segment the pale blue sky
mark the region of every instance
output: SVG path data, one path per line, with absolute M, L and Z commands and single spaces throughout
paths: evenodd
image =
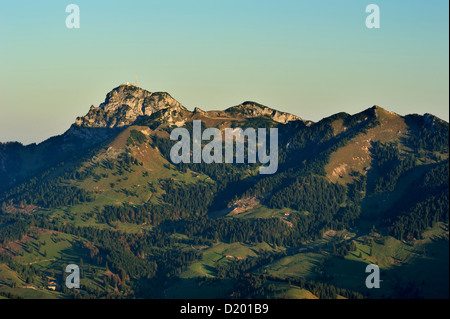
M 128 81 L 132 83 L 137 72 L 139 86 L 152 91 L 167 91 L 191 111 L 196 106 L 206 110 L 223 109 L 250 100 L 315 121 L 341 111 L 353 114 L 376 104 L 402 115 L 412 113 L 431 113 L 449 121 L 449 45 L 448 41 L 449 5 L 447 0 L 412 0 L 276 1 L 254 0 L 88 1 L 8 1 L 0 0 L 0 141 L 17 140 L 24 143 L 39 142 L 51 136 L 63 133 L 77 117 L 86 114 L 91 104 L 98 106 L 112 88 Z M 381 29 L 366 29 L 366 5 L 376 3 L 381 9 Z M 67 29 L 65 7 L 71 3 L 77 4 L 81 11 L 81 29 Z

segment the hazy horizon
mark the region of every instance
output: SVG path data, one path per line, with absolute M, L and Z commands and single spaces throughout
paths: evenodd
M 74 1 L 80 7 L 81 29 L 67 29 L 65 7 L 72 2 L 50 1 L 37 2 L 23 1 L 8 2 L 0 0 L 0 136 L 0 142 L 17 141 L 26 144 L 42 141 L 52 136 L 64 133 L 78 116 L 85 116 L 91 105 L 98 106 L 109 91 L 123 83 L 132 82 L 138 74 L 138 86 L 151 92 L 165 91 L 191 111 L 196 107 L 206 110 L 224 109 L 249 100 L 316 122 L 321 119 L 339 112 L 355 114 L 376 104 L 401 115 L 430 113 L 449 122 L 448 31 L 448 1 L 440 0 L 434 2 L 397 0 L 339 2 L 330 0 L 313 3 L 306 1 L 180 1 Z M 377 3 L 381 12 L 381 29 L 367 29 L 365 8 L 370 3 Z

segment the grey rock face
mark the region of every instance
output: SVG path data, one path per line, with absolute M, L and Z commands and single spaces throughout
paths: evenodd
M 236 113 L 248 118 L 254 118 L 263 116 L 267 116 L 271 118 L 275 121 L 280 123 L 285 124 L 291 121 L 302 121 L 301 118 L 292 114 L 278 111 L 254 102 L 245 102 L 237 106 L 227 109 L 226 112 L 231 114 Z
M 77 129 L 84 128 L 102 128 L 109 129 L 113 128 L 118 129 L 132 125 L 138 120 L 144 117 L 148 117 L 157 112 L 160 119 L 170 124 L 180 125 L 185 122 L 188 116 L 194 114 L 204 116 L 208 116 L 218 112 L 206 112 L 196 107 L 193 112 L 190 112 L 168 94 L 164 92 L 157 92 L 153 93 L 133 85 L 128 84 L 121 85 L 107 94 L 105 101 L 97 107 L 92 106 L 87 114 L 83 117 L 78 117 L 72 127 Z M 245 118 L 269 117 L 275 121 L 284 124 L 293 121 L 302 121 L 309 124 L 297 116 L 270 108 L 254 102 L 245 102 L 237 106 L 219 112 L 221 117 L 238 116 Z M 70 130 L 69 135 L 89 135 L 82 130 Z M 90 131 L 89 134 L 97 134 Z
M 105 101 L 98 107 L 91 106 L 90 110 L 86 116 L 77 118 L 74 125 L 80 127 L 115 128 L 124 127 L 133 124 L 139 117 L 148 116 L 160 110 L 171 108 L 176 110 L 185 109 L 181 104 L 171 97 L 168 93 L 162 92 L 153 93 L 135 86 L 126 84 L 128 85 L 121 85 L 107 94 Z

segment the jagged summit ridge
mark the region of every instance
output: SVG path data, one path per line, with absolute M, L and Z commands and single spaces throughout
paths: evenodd
M 78 117 L 73 125 L 76 128 L 122 128 L 132 125 L 141 118 L 150 116 L 160 111 L 165 111 L 169 109 L 181 113 L 190 112 L 168 93 L 164 92 L 151 92 L 131 84 L 122 84 L 109 92 L 106 96 L 105 101 L 97 107 L 91 106 L 88 113 L 82 117 Z M 244 118 L 253 118 L 267 116 L 280 123 L 285 124 L 291 121 L 303 121 L 300 117 L 273 109 L 255 102 L 248 101 L 220 112 L 223 116 L 229 116 L 238 115 Z M 196 108 L 191 114 L 200 114 L 207 116 L 217 113 Z M 167 112 L 163 112 L 161 116 L 167 115 Z
M 241 104 L 227 109 L 225 112 L 232 114 L 237 113 L 249 118 L 267 116 L 271 117 L 274 121 L 285 124 L 291 121 L 304 121 L 299 117 L 292 114 L 279 111 L 252 101 L 246 101 Z
M 110 128 L 123 127 L 131 125 L 140 117 L 149 116 L 158 111 L 169 108 L 177 110 L 184 109 L 182 105 L 165 92 L 150 92 L 134 85 L 124 84 L 115 88 L 107 94 L 104 102 L 97 107 L 92 106 L 86 116 L 77 118 L 74 125 L 80 127 L 97 127 Z

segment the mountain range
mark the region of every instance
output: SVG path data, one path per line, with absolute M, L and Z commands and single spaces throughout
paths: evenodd
M 44 297 L 63 297 L 80 295 L 63 287 L 51 292 L 47 289 L 48 277 L 63 283 L 63 265 L 73 262 L 83 264 L 85 284 L 81 287 L 86 296 L 109 297 L 188 298 L 192 297 L 243 298 L 448 298 L 449 124 L 430 114 L 401 116 L 376 105 L 353 115 L 341 112 L 315 122 L 256 103 L 248 101 L 221 111 L 188 110 L 166 92 L 151 92 L 127 83 L 113 89 L 98 107 L 91 106 L 87 114 L 77 118 L 66 132 L 38 144 L 24 145 L 16 142 L 0 143 L 0 292 L 11 297 L 24 295 L 19 287 L 33 285 L 41 289 Z M 258 175 L 258 164 L 173 164 L 170 159 L 170 133 L 173 128 L 184 127 L 191 131 L 193 120 L 201 120 L 204 128 L 279 128 L 279 167 L 276 174 L 265 176 Z M 370 291 L 364 287 L 364 266 L 370 263 L 378 264 L 388 279 L 384 289 Z M 422 269 L 433 266 L 436 272 L 424 274 Z M 448 279 L 443 286 L 441 276 Z

